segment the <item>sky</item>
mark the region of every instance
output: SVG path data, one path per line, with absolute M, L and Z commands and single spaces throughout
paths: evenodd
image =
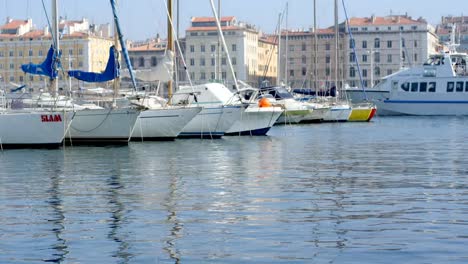
M 235 16 L 241 21 L 256 25 L 262 31 L 268 33 L 274 32 L 277 24 L 279 13 L 285 9 L 286 3 L 289 5 L 288 28 L 297 29 L 307 29 L 313 26 L 313 0 L 221 0 L 221 16 Z M 344 0 L 346 5 L 349 17 L 385 16 L 391 14 L 407 14 L 415 18 L 423 17 L 430 23 L 434 25 L 440 22 L 442 16 L 452 15 L 457 16 L 462 15 L 463 10 L 468 11 L 468 0 Z M 153 37 L 159 33 L 162 37 L 166 37 L 166 15 L 165 0 L 116 0 L 119 4 L 119 15 L 125 38 L 133 40 L 142 40 Z M 72 20 L 88 18 L 90 22 L 99 24 L 112 22 L 112 13 L 109 0 L 59 0 L 59 15 Z M 51 0 L 0 0 L 0 18 L 3 24 L 7 17 L 17 19 L 32 18 L 34 24 L 39 28 L 43 28 L 48 22 L 42 5 L 43 1 L 50 18 Z M 184 36 L 185 29 L 189 26 L 191 17 L 198 16 L 212 16 L 210 0 L 179 0 L 180 24 L 180 35 Z M 333 0 L 317 0 L 317 18 L 318 28 L 333 26 Z M 345 19 L 341 0 L 339 0 L 339 20 L 341 23 Z M 213 0 L 216 6 L 219 0 Z M 173 0 L 175 8 L 177 0 Z

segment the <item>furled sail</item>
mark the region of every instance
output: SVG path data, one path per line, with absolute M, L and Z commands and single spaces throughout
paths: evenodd
M 56 58 L 55 51 L 55 50 L 52 44 L 46 56 L 46 59 L 40 64 L 34 64 L 32 63 L 20 65 L 23 72 L 28 73 L 34 75 L 40 75 L 47 76 L 51 79 L 53 79 L 57 78 L 58 74 L 58 65 L 54 65 L 59 62 L 58 58 Z
M 115 54 L 115 47 L 111 45 L 109 52 L 109 58 L 106 67 L 104 71 L 100 73 L 92 72 L 88 72 L 76 70 L 68 71 L 68 75 L 82 81 L 94 83 L 97 82 L 106 82 L 114 79 L 119 77 L 119 66 Z

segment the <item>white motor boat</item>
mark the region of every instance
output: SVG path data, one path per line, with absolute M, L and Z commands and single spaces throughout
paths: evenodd
M 373 88 L 372 92 L 366 91 L 369 100 L 375 103 L 379 110 L 379 115 L 422 115 L 426 116 L 441 115 L 468 115 L 468 72 L 467 68 L 468 54 L 453 52 L 449 52 L 430 56 L 428 60 L 422 65 L 401 70 L 391 75 L 384 77 L 382 81 Z
M 301 122 L 311 111 L 305 104 L 296 100 L 292 94 L 283 87 L 261 87 L 259 98 L 267 98 L 271 101 L 273 105 L 282 107 L 285 110 L 275 123 L 277 125 L 284 124 L 296 124 Z
M 257 103 L 244 102 L 240 95 L 232 92 L 225 86 L 219 83 L 209 83 L 190 87 L 182 87 L 174 94 L 173 101 L 174 104 L 191 104 L 203 106 L 203 110 L 185 127 L 179 137 L 221 137 L 227 133 L 230 135 L 265 135 L 271 127 L 271 123 L 272 119 L 276 120 L 278 114 L 281 114 L 282 109 L 275 107 L 267 107 L 264 109 L 258 109 Z
M 239 96 L 235 96 L 231 99 L 239 103 L 243 102 L 247 107 L 241 116 L 226 133 L 226 135 L 234 136 L 238 135 L 261 136 L 266 135 L 271 128 L 282 114 L 285 111 L 280 107 L 274 107 L 269 100 L 263 101 L 257 99 L 259 90 L 254 88 L 245 88 L 238 91 Z

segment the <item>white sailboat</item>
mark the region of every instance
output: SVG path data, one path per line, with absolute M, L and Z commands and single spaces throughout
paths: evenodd
M 202 111 L 202 107 L 190 106 L 167 105 L 163 106 L 160 104 L 162 98 L 155 96 L 148 96 L 137 102 L 132 100 L 133 103 L 147 108 L 141 112 L 136 122 L 131 138 L 132 141 L 167 140 L 172 140 L 176 138 L 193 118 Z
M 12 109 L 11 105 L 6 98 L 2 95 L 2 105 L 0 108 L 0 149 L 9 148 L 57 148 L 62 144 L 64 137 L 66 131 L 73 118 L 73 113 L 55 110 L 37 109 Z
M 141 113 L 135 125 L 131 138 L 131 140 L 137 141 L 148 140 L 172 140 L 176 138 L 193 118 L 202 111 L 202 107 L 191 105 L 184 105 L 168 104 L 168 101 L 154 94 L 143 94 L 143 97 L 136 100 L 131 100 L 133 104 L 141 106 L 145 108 Z M 173 51 L 174 42 L 172 26 L 168 27 L 168 44 L 167 55 L 164 62 L 160 66 L 145 72 L 135 72 L 139 78 L 148 81 L 167 81 L 169 89 L 168 93 L 171 94 L 174 64 Z M 168 7 L 168 25 L 172 25 L 172 4 L 170 0 Z
M 66 140 L 72 144 L 91 144 L 95 145 L 106 144 L 127 144 L 129 140 L 136 121 L 141 111 L 133 107 L 118 107 L 114 99 L 109 106 L 105 108 L 90 104 L 80 106 L 74 103 L 73 108 L 77 109 L 74 121 L 77 121 L 71 125 L 66 137 Z M 88 82 L 101 82 L 114 80 L 114 85 L 118 85 L 118 66 L 115 47 L 111 47 L 109 53 L 109 58 L 108 63 L 104 72 L 99 73 L 76 71 L 68 71 L 69 76 Z M 59 49 L 57 10 L 57 0 L 54 0 L 55 5 L 54 10 L 54 23 L 55 43 Z M 114 6 L 113 7 L 116 29 L 120 31 L 117 17 Z M 111 5 L 115 5 L 114 0 L 111 0 Z

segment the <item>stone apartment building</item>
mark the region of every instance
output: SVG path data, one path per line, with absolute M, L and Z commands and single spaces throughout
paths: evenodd
M 281 51 L 280 68 L 280 82 L 295 88 L 307 88 L 316 87 L 320 89 L 325 89 L 331 86 L 335 81 L 335 51 L 335 33 L 333 28 L 319 29 L 314 34 L 313 29 L 305 30 L 297 30 L 283 31 L 281 37 L 281 43 L 280 47 Z M 338 39 L 339 49 L 338 61 L 342 63 L 344 54 L 343 50 L 344 36 L 341 32 Z M 338 75 L 341 81 L 343 78 L 343 64 L 339 62 Z M 317 49 L 314 49 L 315 45 L 315 37 L 317 37 Z M 317 79 L 317 85 L 313 84 Z
M 441 22 L 437 27 L 437 33 L 442 43 L 450 43 L 453 29 L 455 30 L 455 43 L 460 44 L 456 51 L 463 52 L 468 52 L 468 16 L 450 16 L 446 17 L 442 17 Z
M 194 83 L 202 83 L 211 80 L 222 80 L 231 86 L 233 83 L 233 78 L 228 63 L 227 57 L 222 44 L 218 44 L 218 34 L 215 20 L 211 17 L 193 17 L 191 21 L 191 26 L 186 31 L 184 54 L 191 79 Z M 276 47 L 276 43 L 267 37 L 264 37 L 254 26 L 240 22 L 239 23 L 234 16 L 220 18 L 223 32 L 234 69 L 235 74 L 238 79 L 257 87 L 265 72 L 267 60 L 270 54 L 275 54 Z M 269 81 L 275 81 L 277 62 L 272 59 L 266 72 L 266 76 Z
M 349 26 L 354 39 L 352 41 L 346 30 L 347 26 L 345 22 L 341 24 L 341 30 L 346 31 L 347 41 L 347 57 L 344 62 L 345 66 L 345 78 L 350 86 L 360 86 L 359 81 L 359 76 L 354 58 L 356 57 L 360 65 L 363 81 L 365 87 L 372 87 L 379 82 L 381 78 L 391 74 L 403 68 L 421 64 L 432 54 L 437 53 L 440 48 L 439 41 L 434 28 L 422 18 L 414 19 L 407 15 L 389 15 L 391 16 L 379 17 L 374 16 L 361 18 L 351 18 L 349 22 Z
M 44 78 L 40 76 L 26 75 L 20 68 L 21 64 L 34 63 L 41 63 L 45 58 L 49 49 L 52 44 L 52 38 L 49 28 L 39 29 L 34 28 L 31 19 L 23 20 L 15 20 L 8 18 L 5 24 L 0 26 L 0 74 L 3 83 L 10 83 L 27 84 L 33 88 L 45 86 Z M 59 27 L 61 38 L 60 46 L 62 53 L 62 66 L 65 71 L 69 69 L 77 69 L 87 71 L 101 71 L 105 68 L 108 58 L 109 47 L 113 44 L 113 40 L 107 37 L 102 37 L 110 35 L 110 27 L 105 25 L 99 26 L 100 31 L 93 31 L 86 18 L 78 21 L 72 21 L 60 20 Z M 63 82 L 59 82 L 62 87 L 69 84 L 65 81 L 66 77 L 60 74 L 58 79 Z
M 406 67 L 423 63 L 429 55 L 437 52 L 440 48 L 438 38 L 433 27 L 421 18 L 415 20 L 406 15 L 392 15 L 394 16 L 379 17 L 351 18 L 349 24 L 353 39 L 351 41 L 347 23 L 343 22 L 339 26 L 338 76 L 340 85 L 342 80 L 351 86 L 360 86 L 360 80 L 355 61 L 356 57 L 359 63 L 364 84 L 367 87 L 372 87 L 384 77 Z M 313 87 L 314 73 L 314 34 L 312 30 L 298 30 L 282 34 L 281 51 L 281 77 L 284 81 L 286 70 L 288 84 L 292 87 Z M 317 30 L 317 70 L 318 88 L 330 87 L 335 82 L 334 63 L 334 37 L 334 27 Z M 288 59 L 286 59 L 286 35 L 288 39 Z

